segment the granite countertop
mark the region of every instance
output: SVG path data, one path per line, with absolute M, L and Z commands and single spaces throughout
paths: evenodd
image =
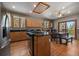
M 43 36 L 48 35 L 50 34 L 46 31 L 36 31 L 32 30 L 34 31 L 22 30 L 10 30 L 10 32 L 25 32 L 29 35 L 34 36 L 32 35 L 37 36 Z
M 49 35 L 49 33 L 44 31 L 40 32 L 27 32 L 28 35 L 40 36 L 44 36 Z

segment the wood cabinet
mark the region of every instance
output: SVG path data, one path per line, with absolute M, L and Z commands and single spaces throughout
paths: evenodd
M 50 54 L 50 47 L 49 36 L 39 36 L 37 37 L 36 35 L 34 42 L 35 40 L 34 45 L 34 55 L 39 56 L 49 56 Z
M 51 38 L 47 35 L 43 36 L 34 36 L 34 40 L 33 38 L 31 39 L 29 45 L 30 43 L 29 47 L 30 47 L 29 51 L 30 49 L 30 54 L 34 56 L 50 56 L 50 43 L 49 38 Z
M 27 19 L 27 27 L 42 27 L 43 20 L 39 19 L 29 19 L 31 18 Z
M 10 32 L 10 37 L 12 42 L 16 41 L 25 40 L 27 39 L 26 32 Z

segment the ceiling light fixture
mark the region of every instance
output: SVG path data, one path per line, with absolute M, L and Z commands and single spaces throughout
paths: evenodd
M 34 6 L 35 7 L 36 7 L 35 3 Z
M 62 7 L 62 9 L 65 9 L 65 7 Z
M 60 13 L 58 17 L 61 17 L 63 15 L 61 14 Z
M 16 6 L 12 6 L 13 10 L 15 7 Z

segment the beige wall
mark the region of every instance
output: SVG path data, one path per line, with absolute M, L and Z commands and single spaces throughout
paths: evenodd
M 54 28 L 58 30 L 58 22 L 66 21 L 70 20 L 74 20 L 74 17 L 77 19 L 77 37 L 79 40 L 79 15 L 74 15 L 74 16 L 70 16 L 65 18 L 59 19 L 54 21 Z

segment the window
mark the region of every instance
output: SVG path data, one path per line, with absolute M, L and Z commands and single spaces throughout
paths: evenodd
M 19 28 L 20 26 L 20 20 L 18 16 L 14 16 L 13 19 L 13 27 L 15 28 Z
M 18 16 L 13 16 L 12 23 L 12 28 L 26 28 L 26 20 L 25 19 L 27 18 Z

